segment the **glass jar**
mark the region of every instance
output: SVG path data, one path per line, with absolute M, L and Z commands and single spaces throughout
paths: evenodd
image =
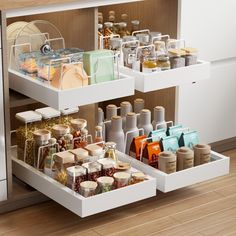
M 106 143 L 105 144 L 105 156 L 103 157 L 108 158 L 109 158 L 116 162 L 116 163 L 118 162 L 118 158 L 116 154 L 116 143 L 112 142 L 108 142 Z
M 96 195 L 96 191 L 98 184 L 96 182 L 92 181 L 83 181 L 85 182 L 81 182 L 80 187 L 80 191 L 79 191 L 82 196 L 86 198 L 92 196 Z
M 143 64 L 146 57 L 155 57 L 153 56 L 153 52 L 151 48 L 152 47 L 147 47 L 139 49 L 138 48 L 137 59 L 136 57 L 137 68 L 135 68 L 141 72 L 143 72 Z
M 140 41 L 140 46 L 146 46 L 150 45 L 150 35 L 145 33 L 139 33 L 141 34 L 136 34 L 137 39 Z
M 169 51 L 170 59 L 171 69 L 179 68 L 181 67 L 185 67 L 185 58 L 182 56 L 185 56 L 185 52 L 179 49 L 170 49 Z
M 161 39 L 162 33 L 160 32 L 150 32 L 149 36 L 150 34 L 150 44 L 155 44 L 156 41 L 160 41 Z
M 46 157 L 49 155 L 49 147 L 48 145 L 51 138 L 51 132 L 47 130 L 37 130 L 33 132 L 34 144 L 34 165 L 38 170 L 43 171 Z
M 96 157 L 99 158 L 103 157 L 104 154 L 103 147 L 99 146 L 101 145 L 94 144 L 90 144 L 86 146 L 85 149 L 90 153 L 88 154 L 92 157 Z
M 68 174 L 67 182 L 67 186 L 73 190 L 74 191 L 78 193 L 79 193 L 80 187 L 81 182 L 83 182 L 87 180 L 87 177 L 86 168 L 76 165 L 78 166 L 74 166 L 67 168 L 67 176 Z
M 98 160 L 98 161 L 101 165 L 102 163 L 102 175 L 104 176 L 108 176 L 113 177 L 113 176 L 116 171 L 115 167 L 116 165 L 116 164 L 113 159 L 105 158 L 101 159 Z
M 53 155 L 59 151 L 59 147 L 57 143 L 57 140 L 55 138 L 51 138 L 49 141 L 49 150 L 48 154 L 45 159 L 44 167 L 44 171 L 43 172 L 48 176 L 52 178 L 56 177 L 55 176 L 55 168 L 54 164 Z
M 164 56 L 159 56 L 157 59 L 157 65 L 161 70 L 162 71 L 169 70 L 171 67 L 170 60 L 168 56 L 162 55 Z
M 84 129 L 81 130 L 81 138 L 80 147 L 85 148 L 88 144 L 88 130 L 84 128 Z
M 78 149 L 70 150 L 70 151 L 74 156 L 76 166 L 77 165 L 81 165 L 87 162 L 89 162 L 89 155 L 88 151 L 82 148 L 76 148 Z
M 70 127 L 67 125 L 57 124 L 59 125 L 54 125 L 52 128 L 52 132 L 53 136 L 57 139 L 57 143 L 59 144 L 59 151 L 62 152 L 68 150 L 68 146 L 71 150 L 71 144 L 69 144 L 73 142 L 68 140 L 72 139 L 73 141 L 73 135 L 72 137 L 67 134 L 70 134 Z M 68 142 L 70 143 L 67 143 Z
M 65 185 L 67 185 L 67 168 L 68 168 L 75 165 L 74 159 L 74 155 L 71 153 L 67 151 L 63 152 L 61 152 L 54 155 L 55 169 L 55 180 L 56 180 L 62 184 Z
M 102 144 L 103 140 L 103 133 L 102 126 L 96 126 L 95 129 L 95 138 L 94 142 L 96 143 L 100 143 L 97 145 L 101 145 L 99 146 L 103 147 L 103 142 Z
M 132 27 L 131 33 L 133 33 L 135 31 L 139 31 L 140 29 L 140 21 L 138 20 L 134 20 L 132 21 L 131 22 L 131 26 L 132 24 L 131 29 Z
M 111 22 L 105 22 L 104 25 L 104 36 L 110 36 L 112 35 L 114 30 L 113 27 L 113 23 Z M 104 47 L 105 49 L 109 49 L 110 47 L 110 39 L 108 38 L 107 37 L 104 41 Z
M 75 148 L 80 148 L 81 146 L 81 142 L 82 136 L 81 138 L 82 133 L 81 135 L 81 130 L 85 129 L 87 125 L 87 121 L 85 119 L 81 119 L 77 118 L 79 119 L 73 119 L 70 121 L 72 129 L 72 133 L 74 138 L 74 148 L 77 149 Z
M 150 73 L 160 71 L 160 68 L 158 66 L 156 57 L 148 56 L 146 58 L 145 56 L 142 66 L 142 72 L 145 73 Z
M 157 57 L 161 56 L 165 56 L 167 53 L 165 43 L 164 41 L 156 41 L 154 42 L 155 50 L 155 54 Z
M 19 160 L 25 161 L 28 165 L 34 166 L 34 147 L 33 132 L 36 130 L 40 129 L 42 117 L 39 113 L 32 111 L 27 111 L 25 112 L 17 113 L 15 117 L 17 117 L 15 118 L 24 124 L 25 125 L 20 126 L 16 131 L 17 156 Z
M 114 175 L 115 182 L 115 186 L 117 189 L 120 188 L 125 187 L 129 185 L 130 177 L 131 179 L 131 174 L 126 172 L 116 172 Z
M 116 64 L 119 59 L 121 46 L 121 45 L 123 41 L 123 40 L 119 38 L 111 38 L 110 41 L 110 50 L 112 50 L 114 54 L 115 58 L 115 61 L 114 61 Z
M 94 181 L 96 182 L 98 178 L 102 176 L 102 165 L 100 163 L 96 162 L 91 162 L 87 163 L 83 163 L 85 164 L 81 165 L 87 169 L 87 175 L 88 173 L 87 179 L 90 181 Z
M 126 36 L 130 35 L 130 33 L 127 28 L 127 23 L 125 22 L 120 22 L 118 26 L 119 28 L 118 33 L 122 39 L 125 35 Z
M 146 176 L 143 172 L 134 172 L 136 173 L 132 173 L 132 184 L 134 184 L 142 182 L 145 180 Z
M 110 177 L 106 177 L 106 176 L 104 177 L 99 177 L 97 180 L 98 186 L 99 190 L 98 188 L 99 193 L 103 193 L 108 192 L 112 190 L 113 190 L 114 180 L 114 178 Z

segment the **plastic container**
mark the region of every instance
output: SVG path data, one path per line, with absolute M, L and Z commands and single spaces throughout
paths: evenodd
M 83 55 L 84 51 L 82 49 L 76 48 L 67 48 L 65 49 L 60 49 L 55 51 L 60 57 L 65 58 L 69 57 L 70 58 L 72 63 L 77 62 L 82 62 L 83 60 Z
M 97 180 L 99 191 L 99 193 L 103 193 L 108 192 L 112 190 L 113 190 L 114 186 L 114 178 L 105 176 L 106 177 L 99 177 Z
M 142 182 L 145 180 L 146 176 L 143 172 L 134 172 L 136 173 L 132 173 L 131 177 L 132 175 L 132 184 L 134 184 Z
M 94 181 L 96 182 L 98 178 L 102 176 L 102 165 L 100 163 L 96 162 L 91 162 L 87 163 L 83 163 L 85 164 L 81 165 L 87 169 L 87 176 L 88 174 L 87 179 L 90 181 Z
M 110 158 L 111 159 L 117 163 L 118 162 L 118 158 L 116 154 L 116 143 L 114 142 L 108 142 L 106 143 L 105 144 L 105 153 L 104 157 L 106 158 Z
M 116 172 L 115 168 L 116 162 L 113 160 L 109 158 L 105 158 L 103 159 L 99 159 L 98 161 L 101 165 L 102 163 L 102 175 L 105 176 L 113 177 L 114 173 Z
M 80 191 L 79 191 L 82 196 L 86 198 L 89 197 L 96 195 L 96 190 L 98 186 L 98 184 L 96 182 L 92 181 L 85 181 L 81 183 L 80 184 Z
M 115 184 L 116 188 L 120 188 L 125 187 L 129 185 L 130 177 L 131 179 L 131 174 L 126 172 L 116 172 L 114 175 L 115 180 Z

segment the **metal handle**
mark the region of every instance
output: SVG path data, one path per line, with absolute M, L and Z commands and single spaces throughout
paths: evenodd
M 142 30 L 133 31 L 132 33 L 132 36 L 136 36 L 134 35 L 141 33 L 145 33 L 145 32 L 149 34 L 150 34 L 150 30 L 148 29 L 144 29 Z
M 164 35 L 152 37 L 152 43 L 151 41 L 152 45 L 156 39 L 160 39 L 167 38 L 167 40 L 170 39 L 170 35 L 166 34 L 167 35 Z

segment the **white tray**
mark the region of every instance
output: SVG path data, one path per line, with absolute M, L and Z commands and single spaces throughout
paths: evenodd
M 209 163 L 201 165 L 181 171 L 176 172 L 171 174 L 167 174 L 161 171 L 143 163 L 129 156 L 127 161 L 129 161 L 133 167 L 138 169 L 147 174 L 155 178 L 156 182 L 157 189 L 163 192 L 168 192 L 185 187 L 224 175 L 229 174 L 230 158 L 222 155 L 218 153 L 212 151 L 211 153 L 212 157 L 212 161 Z
M 20 93 L 36 100 L 58 110 L 91 104 L 114 99 L 122 97 L 134 95 L 134 78 L 120 73 L 120 79 L 115 80 L 113 81 L 96 84 L 91 85 L 80 88 L 71 89 L 65 90 L 59 90 L 41 82 L 21 73 L 14 70 L 9 69 L 9 87 L 14 90 Z
M 205 61 L 198 61 L 198 64 L 190 66 L 164 71 L 149 73 L 144 73 L 137 71 L 131 69 L 126 67 L 120 67 L 120 71 L 124 74 L 135 78 L 135 89 L 141 92 L 148 92 L 162 89 L 181 85 L 196 82 L 201 80 L 210 79 L 210 63 Z
M 143 182 L 126 187 L 118 189 L 105 193 L 86 198 L 66 187 L 62 185 L 53 179 L 47 176 L 43 173 L 30 166 L 22 161 L 12 157 L 13 169 L 13 173 L 15 176 L 47 196 L 81 217 L 85 217 L 91 215 L 105 211 L 128 204 L 148 198 L 156 195 L 156 182 L 154 178 L 147 176 L 148 180 Z M 123 157 L 119 158 L 119 159 L 124 161 Z

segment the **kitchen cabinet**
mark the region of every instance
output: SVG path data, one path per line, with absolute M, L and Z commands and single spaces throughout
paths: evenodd
M 19 20 L 30 21 L 37 19 L 47 20 L 56 25 L 65 37 L 66 47 L 80 47 L 86 50 L 92 50 L 97 48 L 97 21 L 98 11 L 103 11 L 105 16 L 109 9 L 115 10 L 118 14 L 127 13 L 132 20 L 135 17 L 142 20 L 142 28 L 149 28 L 154 31 L 160 30 L 163 34 L 169 33 L 172 37 L 176 38 L 181 28 L 181 11 L 178 11 L 181 2 L 176 0 L 148 0 L 140 2 L 124 0 L 108 1 L 98 1 L 94 0 L 88 1 L 65 1 L 61 5 L 58 0 L 51 1 L 55 5 L 42 6 L 37 2 L 35 6 L 31 6 L 28 0 L 26 0 L 22 8 L 18 9 L 8 8 L 3 11 L 8 24 Z M 196 66 L 168 71 L 160 75 L 160 84 L 157 76 L 155 84 L 142 84 L 145 78 L 138 78 L 136 82 L 137 75 L 127 75 L 127 72 L 122 71 L 129 83 L 118 84 L 113 86 L 106 84 L 107 87 L 97 87 L 90 91 L 84 90 L 62 92 L 61 94 L 57 91 L 29 81 L 29 78 L 16 72 L 10 68 L 9 73 L 10 88 L 22 93 L 27 96 L 33 99 L 58 109 L 65 108 L 69 106 L 82 105 L 89 105 L 87 111 L 91 117 L 95 115 L 97 108 L 97 103 L 104 107 L 108 102 L 111 103 L 119 104 L 121 100 L 132 100 L 139 95 L 147 101 L 146 107 L 152 110 L 155 105 L 162 105 L 166 107 L 167 115 L 167 120 L 181 121 L 182 107 L 182 86 L 176 91 L 175 86 L 180 86 L 183 82 L 189 84 L 186 86 L 195 86 L 191 83 L 198 81 L 208 79 L 210 72 L 210 62 L 200 61 Z M 85 199 L 68 188 L 63 186 L 27 164 L 17 159 L 12 152 L 13 170 L 13 174 L 20 179 L 82 217 L 94 214 L 153 196 L 156 194 L 155 189 L 167 192 L 194 184 L 229 173 L 229 158 L 213 153 L 212 163 L 191 169 L 171 175 L 164 175 L 158 171 L 152 171 L 148 168 L 143 163 L 136 161 L 125 155 L 120 154 L 122 160 L 130 162 L 136 170 L 150 171 L 148 175 L 148 179 L 143 183 L 102 195 L 95 196 L 90 199 Z M 79 99 L 71 102 L 67 99 L 75 98 L 77 92 L 81 92 L 78 96 Z M 90 124 L 93 128 L 96 120 L 92 118 Z M 162 16 L 157 20 L 153 20 L 153 15 Z M 120 3 L 119 5 L 109 6 L 101 6 L 110 4 Z M 91 93 L 91 99 L 86 98 L 87 93 Z M 4 75 L 4 81 L 8 81 L 8 76 Z M 190 41 L 189 44 L 193 46 L 198 46 Z M 6 133 L 10 134 L 10 130 L 7 128 Z M 183 126 L 187 123 L 183 119 Z M 105 94 L 110 88 L 111 92 Z M 135 86 L 139 92 L 135 92 Z M 10 114 L 14 117 L 14 111 Z M 134 84 L 139 81 L 141 83 Z M 4 28 L 6 31 L 6 24 Z M 178 179 L 177 183 L 174 181 Z

